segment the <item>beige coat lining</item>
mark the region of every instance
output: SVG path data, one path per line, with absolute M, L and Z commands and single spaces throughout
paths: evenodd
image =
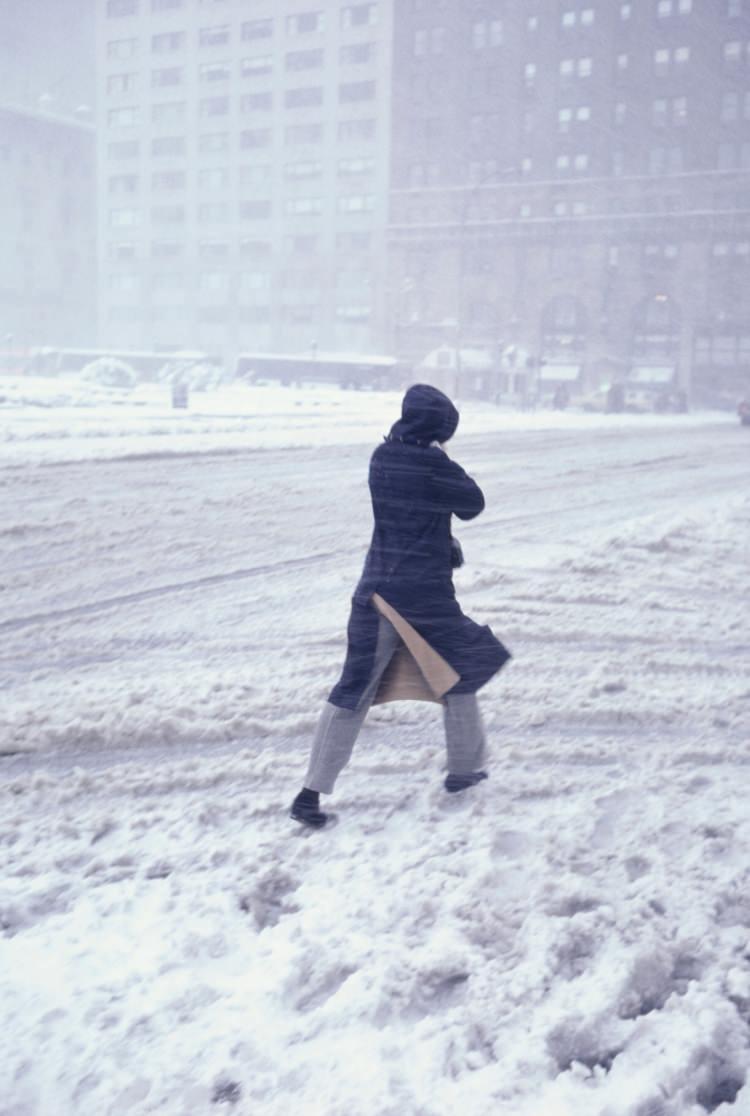
M 375 608 L 392 623 L 403 642 L 396 651 L 381 679 L 373 704 L 402 700 L 430 701 L 442 704 L 443 695 L 460 680 L 460 676 L 440 654 L 390 605 L 377 593 L 371 597 Z

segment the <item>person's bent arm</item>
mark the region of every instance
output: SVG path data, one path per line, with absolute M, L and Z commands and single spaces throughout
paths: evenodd
M 483 511 L 485 503 L 482 491 L 473 479 L 456 463 L 440 451 L 440 457 L 435 460 L 431 481 L 432 497 L 442 510 L 450 512 L 463 520 L 473 519 Z

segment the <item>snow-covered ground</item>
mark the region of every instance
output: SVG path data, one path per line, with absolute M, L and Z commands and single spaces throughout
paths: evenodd
M 285 814 L 302 776 L 315 718 L 341 664 L 349 597 L 369 539 L 366 460 L 397 412 L 398 396 L 327 389 L 226 388 L 194 396 L 187 414 L 171 413 L 164 387 L 119 394 L 74 382 L 0 381 L 1 562 L 0 837 L 5 868 L 0 893 L 0 1116 L 201 1116 L 217 1111 L 280 1116 L 297 1107 L 318 1116 L 644 1116 L 750 1115 L 750 676 L 748 432 L 730 418 L 513 414 L 468 404 L 450 452 L 479 479 L 488 500 L 483 517 L 457 528 L 468 561 L 456 578 L 465 611 L 494 627 L 516 658 L 481 694 L 493 751 L 490 780 L 456 801 L 441 790 L 442 738 L 439 709 L 407 703 L 373 710 L 331 803 L 340 821 L 320 834 L 301 831 Z

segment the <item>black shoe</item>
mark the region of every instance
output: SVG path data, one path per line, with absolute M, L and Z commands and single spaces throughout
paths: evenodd
M 448 774 L 445 779 L 444 784 L 446 791 L 450 793 L 457 793 L 475 785 L 480 782 L 488 778 L 488 773 L 482 770 L 462 775 L 452 774 Z
M 319 808 L 318 794 L 305 789 L 293 800 L 290 812 L 292 818 L 312 828 L 322 828 L 326 823 L 329 816 Z

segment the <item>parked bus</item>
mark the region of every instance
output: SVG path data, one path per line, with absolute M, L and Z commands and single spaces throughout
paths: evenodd
M 285 385 L 307 383 L 332 383 L 344 388 L 356 388 L 386 389 L 400 387 L 403 372 L 395 358 L 386 356 L 338 354 L 321 352 L 307 355 L 255 353 L 241 353 L 237 359 L 236 377 L 252 383 L 275 381 Z

